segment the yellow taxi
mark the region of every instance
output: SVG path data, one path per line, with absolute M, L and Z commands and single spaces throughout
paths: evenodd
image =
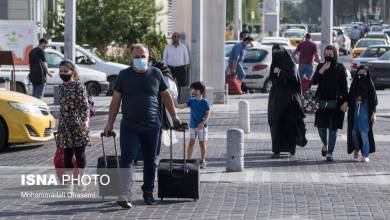
M 288 38 L 291 44 L 295 47 L 297 47 L 303 40 L 306 33 L 306 31 L 302 29 L 289 29 L 284 33 L 284 37 Z
M 4 149 L 8 146 L 12 144 L 39 143 L 48 141 L 54 138 L 52 130 L 55 125 L 55 119 L 51 114 L 48 105 L 44 102 L 31 96 L 16 92 L 0 89 L 0 150 Z
M 370 46 L 377 45 L 388 45 L 388 44 L 387 40 L 378 38 L 363 38 L 359 40 L 358 40 L 354 47 L 352 51 L 352 58 L 356 58 L 360 56 L 361 52 L 362 54 L 364 50 Z

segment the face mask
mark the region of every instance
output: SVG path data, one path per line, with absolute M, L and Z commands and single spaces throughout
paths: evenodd
M 141 70 L 147 70 L 148 66 L 148 62 L 147 58 L 137 58 L 133 60 L 133 64 L 136 69 Z
M 358 74 L 358 79 L 363 80 L 367 78 L 367 76 L 362 74 Z
M 66 74 L 61 74 L 59 75 L 61 79 L 65 82 L 69 82 L 71 79 L 72 75 Z
M 335 58 L 334 57 L 326 56 L 325 57 L 325 61 L 328 62 L 334 62 L 335 60 Z

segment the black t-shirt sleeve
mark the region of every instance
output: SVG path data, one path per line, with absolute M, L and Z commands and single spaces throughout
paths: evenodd
M 158 70 L 158 72 L 160 76 L 159 90 L 160 92 L 165 90 L 168 89 L 168 84 L 162 74 L 161 71 Z
M 46 62 L 45 55 L 44 56 L 44 51 L 41 49 L 37 51 L 39 52 L 37 53 L 38 57 L 42 62 Z
M 113 90 L 119 93 L 123 93 L 123 72 L 122 70 L 119 74 L 118 78 L 117 79 L 113 88 Z

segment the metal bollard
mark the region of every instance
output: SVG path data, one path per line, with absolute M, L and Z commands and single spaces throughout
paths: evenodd
M 54 92 L 53 90 L 54 103 L 52 104 L 56 105 L 59 105 L 59 98 L 58 93 L 59 89 L 59 85 L 54 85 L 53 88 Z
M 242 172 L 244 169 L 244 131 L 241 129 L 236 128 L 232 128 L 227 130 L 227 152 L 226 171 L 229 172 Z
M 244 130 L 245 133 L 250 133 L 250 111 L 249 102 L 245 100 L 239 102 L 239 127 Z

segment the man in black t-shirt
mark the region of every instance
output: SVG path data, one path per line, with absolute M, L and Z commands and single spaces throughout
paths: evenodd
M 144 165 L 143 173 L 144 179 L 144 183 L 142 187 L 144 200 L 147 205 L 155 204 L 153 196 L 154 183 L 157 164 L 156 163 L 156 154 L 161 126 L 158 96 L 160 95 L 163 102 L 172 117 L 176 123 L 180 122 L 175 110 L 173 101 L 169 93 L 167 84 L 160 70 L 154 67 L 148 67 L 148 58 L 149 56 L 147 48 L 142 44 L 138 44 L 133 47 L 132 51 L 133 65 L 126 69 L 121 71 L 113 89 L 114 91 L 109 111 L 109 118 L 105 130 L 106 136 L 111 132 L 122 101 L 122 119 L 120 127 L 120 146 L 121 150 L 120 173 L 120 195 L 117 203 L 124 208 L 131 208 L 131 193 L 133 162 L 137 155 L 139 148 L 141 148 L 143 153 Z
M 39 99 L 43 98 L 46 81 L 46 75 L 49 75 L 51 78 L 51 74 L 48 72 L 48 68 L 44 54 L 44 50 L 48 47 L 47 46 L 48 43 L 46 39 L 42 38 L 41 40 L 40 38 L 39 44 L 36 48 L 32 49 L 30 53 L 29 54 L 29 64 L 30 70 L 29 79 L 33 86 L 33 96 Z

